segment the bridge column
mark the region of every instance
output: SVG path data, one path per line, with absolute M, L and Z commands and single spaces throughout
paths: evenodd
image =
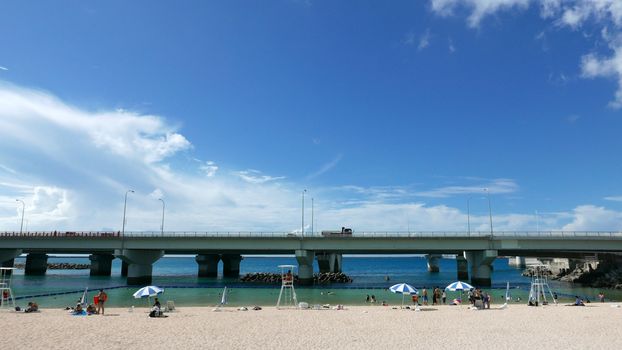
M 427 263 L 427 268 L 428 272 L 434 273 L 438 273 L 440 269 L 439 268 L 439 264 L 441 256 L 440 255 L 432 254 L 428 254 L 430 255 L 426 255 Z
M 47 254 L 41 253 L 31 253 L 27 255 L 25 267 L 25 275 L 45 275 L 47 268 L 47 262 L 48 258 Z
M 242 259 L 241 254 L 222 254 L 221 258 L 223 262 L 223 277 L 233 277 L 238 278 L 240 273 L 240 263 Z
M 313 284 L 313 263 L 315 255 L 315 251 L 303 250 L 296 250 L 295 252 L 296 258 L 298 262 L 298 275 L 300 284 L 308 285 Z
M 111 254 L 92 254 L 88 257 L 91 262 L 90 267 L 90 276 L 110 276 L 112 268 L 112 261 L 115 257 Z
M 114 254 L 128 263 L 127 280 L 127 285 L 147 285 L 152 283 L 152 264 L 165 254 L 163 250 L 147 250 L 125 249 L 121 251 L 117 250 Z
M 0 267 L 14 267 L 14 258 L 19 256 L 22 252 L 21 250 L 17 249 L 0 249 Z M 11 274 L 10 270 L 8 273 Z
M 220 255 L 216 254 L 198 254 L 195 259 L 198 265 L 198 277 L 217 277 L 218 273 L 218 264 L 220 260 Z
M 525 257 L 515 256 L 517 257 L 509 257 L 508 260 L 508 265 L 512 267 L 519 268 L 525 268 L 526 266 L 526 261 Z
M 342 254 L 334 253 L 323 253 L 321 254 L 316 254 L 316 260 L 317 258 L 320 273 L 341 272 L 342 258 Z
M 497 257 L 497 250 L 485 250 L 481 251 L 469 251 L 465 252 L 465 256 L 471 266 L 471 283 L 475 286 L 491 286 L 491 277 L 492 271 L 491 266 L 493 262 Z
M 121 276 L 123 277 L 127 277 L 128 271 L 128 263 L 122 260 L 121 271 Z
M 466 281 L 469 279 L 468 266 L 468 262 L 464 256 L 459 254 L 456 258 L 457 270 L 457 279 L 461 281 Z

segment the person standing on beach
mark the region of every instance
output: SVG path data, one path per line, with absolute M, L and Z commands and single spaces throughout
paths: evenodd
M 97 295 L 97 313 L 104 315 L 104 305 L 107 300 L 107 295 L 102 288 L 99 292 Z
M 422 290 L 422 293 L 423 305 L 428 305 L 428 292 L 425 286 L 424 286 Z
M 600 292 L 598 295 L 599 301 L 602 303 L 606 302 L 605 301 L 605 296 L 603 292 Z
M 445 290 L 443 290 L 442 293 L 442 304 L 445 305 L 446 303 L 446 301 L 447 295 Z

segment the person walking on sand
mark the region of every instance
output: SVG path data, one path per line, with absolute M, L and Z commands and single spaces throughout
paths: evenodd
M 104 305 L 107 300 L 107 295 L 102 288 L 99 292 L 97 295 L 97 313 L 104 315 Z

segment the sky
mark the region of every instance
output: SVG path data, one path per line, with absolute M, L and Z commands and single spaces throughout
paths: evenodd
M 467 231 L 469 218 L 472 231 L 490 231 L 489 212 L 495 231 L 622 230 L 622 161 L 622 2 L 615 0 L 521 0 L 321 1 L 317 0 L 213 1 L 73 1 L 48 2 L 24 1 L 4 3 L 0 16 L 0 231 L 19 231 L 24 201 L 25 230 L 121 230 L 126 190 L 134 190 L 127 199 L 126 231 L 160 231 L 163 199 L 166 231 L 245 231 L 298 232 L 302 231 L 302 196 L 305 191 L 305 231 L 350 227 L 355 231 Z

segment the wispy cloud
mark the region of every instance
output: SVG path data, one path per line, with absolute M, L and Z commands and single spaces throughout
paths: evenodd
M 450 16 L 455 14 L 457 9 L 466 9 L 469 13 L 467 20 L 468 25 L 473 28 L 479 27 L 484 18 L 503 11 L 507 12 L 512 10 L 523 11 L 534 5 L 539 6 L 541 19 L 552 21 L 556 27 L 576 30 L 589 22 L 603 28 L 601 35 L 602 39 L 609 45 L 609 54 L 605 55 L 594 53 L 589 53 L 582 56 L 580 65 L 582 78 L 607 78 L 614 79 L 618 85 L 613 100 L 608 103 L 610 107 L 616 109 L 622 108 L 622 6 L 620 0 L 430 0 L 432 12 L 440 16 Z M 548 50 L 545 33 L 541 32 L 535 38 L 542 41 L 544 50 Z M 561 75 L 562 80 L 556 82 L 566 83 L 565 76 Z
M 8 71 L 9 69 L 3 66 L 0 66 L 0 70 L 4 71 Z
M 219 168 L 213 161 L 208 161 L 198 167 L 203 172 L 204 172 L 207 177 L 211 177 L 215 176 Z
M 338 154 L 335 158 L 328 162 L 324 164 L 316 171 L 310 174 L 305 178 L 307 179 L 312 179 L 317 177 L 327 172 L 335 167 L 336 167 L 343 157 L 343 154 Z
M 503 194 L 516 192 L 519 187 L 513 180 L 507 179 L 496 179 L 487 183 L 483 183 L 475 185 L 461 186 L 450 186 L 442 187 L 427 191 L 416 192 L 417 196 L 436 198 L 447 198 L 456 195 L 460 195 L 480 193 L 485 193 L 485 190 L 492 194 Z
M 235 172 L 235 174 L 245 181 L 251 183 L 256 184 L 260 184 L 285 179 L 285 176 L 276 176 L 265 175 L 260 172 L 262 171 L 251 169 Z
M 622 196 L 607 196 L 609 197 L 605 197 L 604 199 L 610 201 L 622 202 Z
M 452 39 L 450 37 L 448 40 L 448 51 L 452 54 L 456 52 L 456 48 Z
M 418 45 L 417 47 L 419 51 L 420 51 L 426 48 L 430 45 L 431 34 L 429 29 L 426 29 L 426 30 L 421 36 L 419 39 Z

